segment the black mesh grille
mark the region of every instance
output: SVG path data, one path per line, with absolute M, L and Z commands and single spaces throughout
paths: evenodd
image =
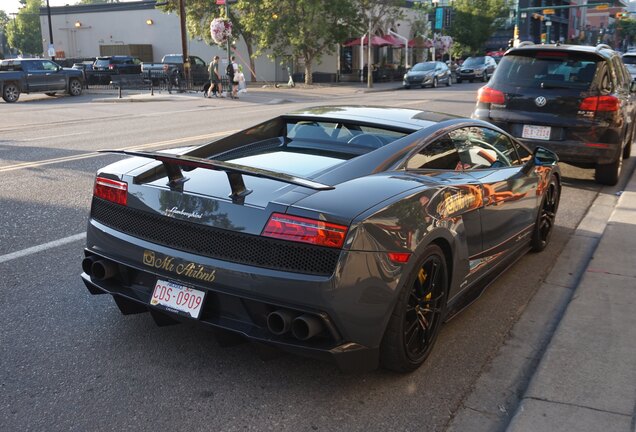
M 319 275 L 329 275 L 333 273 L 339 256 L 340 250 L 299 244 L 209 227 L 146 212 L 112 203 L 95 197 L 92 204 L 91 216 L 94 220 L 126 234 L 169 247 L 217 259 L 272 269 Z

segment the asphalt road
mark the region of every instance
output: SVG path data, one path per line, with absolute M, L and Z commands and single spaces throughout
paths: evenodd
M 96 101 L 113 95 L 86 95 L 76 98 L 23 95 L 17 104 L 0 103 L 0 417 L 0 429 L 10 431 L 190 430 L 194 431 L 279 430 L 396 430 L 443 431 L 479 376 L 493 358 L 599 190 L 590 172 L 565 166 L 565 185 L 552 244 L 542 253 L 525 256 L 470 307 L 444 326 L 434 351 L 424 366 L 409 376 L 379 370 L 368 374 L 342 374 L 333 365 L 290 355 L 277 355 L 248 344 L 222 348 L 211 333 L 188 324 L 158 328 L 147 314 L 123 317 L 109 296 L 90 296 L 79 277 L 85 228 L 95 170 L 119 157 L 94 153 L 104 148 L 162 148 L 198 144 L 293 109 L 322 104 L 368 104 L 420 108 L 466 115 L 471 113 L 478 84 L 461 84 L 450 88 L 364 93 L 338 88 L 251 91 L 238 101 L 186 97 L 143 103 L 108 103 Z

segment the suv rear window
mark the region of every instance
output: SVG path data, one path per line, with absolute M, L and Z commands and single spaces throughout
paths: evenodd
M 95 62 L 94 66 L 97 67 L 108 67 L 110 63 L 110 59 L 97 59 Z
M 505 56 L 500 63 L 497 72 L 498 81 L 513 86 L 529 88 L 574 88 L 584 90 L 589 89 L 597 70 L 597 62 L 602 61 L 598 57 L 577 53 L 550 51 L 531 51 L 529 52 L 517 53 Z

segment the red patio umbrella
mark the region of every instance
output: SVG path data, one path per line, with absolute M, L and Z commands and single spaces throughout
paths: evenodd
M 386 41 L 390 42 L 393 47 L 404 47 L 405 43 L 403 40 L 391 34 L 388 34 L 383 36 L 383 37 Z
M 379 47 L 391 45 L 393 44 L 382 37 L 373 35 L 375 36 L 372 36 L 371 41 L 372 46 L 381 46 Z M 361 38 L 357 38 L 353 40 L 344 44 L 344 46 L 357 46 L 361 45 Z M 369 39 L 365 38 L 364 42 L 364 46 L 368 44 L 368 40 Z

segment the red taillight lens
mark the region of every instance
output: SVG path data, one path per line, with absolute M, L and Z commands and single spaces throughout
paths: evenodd
M 588 97 L 582 100 L 580 104 L 579 109 L 585 111 L 591 111 L 610 112 L 617 111 L 620 107 L 620 100 L 613 96 L 596 96 L 592 97 Z
M 110 68 L 111 70 L 115 69 L 115 65 L 113 64 L 109 64 L 108 68 L 109 66 L 109 70 Z
M 273 213 L 261 235 L 265 236 L 293 241 L 335 248 L 341 248 L 344 243 L 348 228 L 344 226 L 317 220 L 294 216 L 277 213 Z
M 122 205 L 127 205 L 127 183 L 106 178 L 101 177 L 97 177 L 95 182 L 94 191 L 94 196 Z
M 407 263 L 411 255 L 410 253 L 389 252 L 388 255 L 389 259 L 394 263 L 398 264 L 402 264 Z
M 485 87 L 480 88 L 478 94 L 478 102 L 484 103 L 495 104 L 504 104 L 505 100 L 505 96 L 503 92 L 493 89 L 487 86 L 483 86 Z

